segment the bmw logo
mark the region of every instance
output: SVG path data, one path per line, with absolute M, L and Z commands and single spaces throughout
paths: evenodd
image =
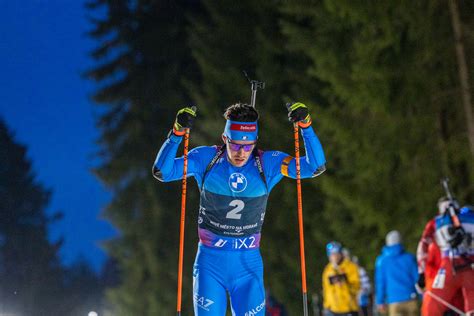
M 245 190 L 247 186 L 247 180 L 245 176 L 243 174 L 239 173 L 234 173 L 230 175 L 229 179 L 229 183 L 230 189 L 234 192 L 241 192 Z

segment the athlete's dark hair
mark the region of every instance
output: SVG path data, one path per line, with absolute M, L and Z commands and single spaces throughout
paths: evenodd
M 258 120 L 259 116 L 259 115 L 255 108 L 247 104 L 241 103 L 240 102 L 230 106 L 226 109 L 224 114 L 224 118 L 228 120 L 243 122 L 254 122 Z

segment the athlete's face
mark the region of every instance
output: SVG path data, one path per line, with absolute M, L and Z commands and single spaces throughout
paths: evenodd
M 246 164 L 255 146 L 256 142 L 252 141 L 233 141 L 223 135 L 222 137 L 224 142 L 226 143 L 227 156 L 231 164 L 237 167 L 240 167 Z

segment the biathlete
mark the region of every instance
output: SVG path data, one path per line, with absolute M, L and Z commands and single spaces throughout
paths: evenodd
M 463 306 L 467 316 L 474 316 L 474 211 L 469 207 L 460 208 L 456 201 L 443 197 L 437 203 L 441 213 L 427 224 L 418 248 L 417 255 L 418 256 L 420 277 L 417 285 L 421 288 L 427 285 L 428 293 L 424 295 L 422 309 L 422 316 L 442 316 L 449 310 L 447 303 L 456 307 Z M 427 250 L 431 243 L 435 243 L 439 249 L 441 257 L 434 275 L 425 275 L 427 264 Z M 454 209 L 460 223 L 460 227 L 455 227 L 448 208 Z
M 296 163 L 294 158 L 280 151 L 262 151 L 257 149 L 258 129 L 258 112 L 251 106 L 238 103 L 227 108 L 224 115 L 226 123 L 222 136 L 223 146 L 203 146 L 192 149 L 188 155 L 188 175 L 195 178 L 200 191 L 200 204 L 198 218 L 198 227 L 199 243 L 194 265 L 193 282 L 194 315 L 223 316 L 227 309 L 227 293 L 230 298 L 232 314 L 237 316 L 258 315 L 265 315 L 265 292 L 263 280 L 263 264 L 259 249 L 262 225 L 265 217 L 268 197 L 273 187 L 284 177 L 296 178 Z M 196 114 L 192 108 L 184 108 L 178 112 L 173 128 L 158 154 L 153 167 L 153 175 L 159 180 L 164 182 L 180 180 L 183 174 L 183 157 L 176 157 L 178 148 L 186 129 L 192 127 Z M 300 158 L 301 170 L 301 178 L 310 178 L 321 174 L 325 169 L 325 158 L 322 146 L 311 125 L 311 118 L 305 105 L 301 103 L 287 105 L 289 120 L 298 124 L 304 140 L 306 156 Z

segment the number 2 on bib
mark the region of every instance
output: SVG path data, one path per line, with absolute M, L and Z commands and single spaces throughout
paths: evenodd
M 245 204 L 243 201 L 239 200 L 234 200 L 230 202 L 229 205 L 230 206 L 234 207 L 234 209 L 233 209 L 226 214 L 226 218 L 233 219 L 240 219 L 242 215 L 242 214 L 238 213 L 240 212 L 244 209 L 245 205 Z

